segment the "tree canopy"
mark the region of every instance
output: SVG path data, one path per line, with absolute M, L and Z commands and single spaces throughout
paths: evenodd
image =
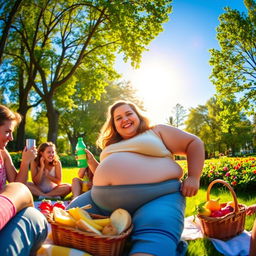
M 162 26 L 168 19 L 171 9 L 171 0 L 159 0 L 149 1 L 145 0 L 125 1 L 99 0 L 82 0 L 78 2 L 71 0 L 23 0 L 19 9 L 14 16 L 5 47 L 1 69 L 7 72 L 1 73 L 2 80 L 10 89 L 14 88 L 18 93 L 16 101 L 25 118 L 29 107 L 42 101 L 46 110 L 48 121 L 48 140 L 56 142 L 58 131 L 58 119 L 64 105 L 66 109 L 71 109 L 75 104 L 71 96 L 75 94 L 82 97 L 86 100 L 94 98 L 99 99 L 109 81 L 116 79 L 118 75 L 114 68 L 116 54 L 123 54 L 125 62 L 129 60 L 134 67 L 138 67 L 142 54 L 146 50 L 146 46 L 163 30 Z M 77 83 L 79 83 L 83 94 L 77 91 Z M 16 76 L 11 76 L 11 70 L 15 70 Z
M 229 8 L 225 8 L 225 12 L 219 17 L 220 23 L 217 29 L 217 39 L 219 43 L 220 49 L 211 49 L 210 52 L 211 53 L 210 64 L 213 68 L 210 78 L 216 88 L 217 96 L 219 101 L 228 100 L 232 101 L 232 100 L 237 99 L 241 107 L 248 112 L 254 113 L 255 109 L 256 95 L 256 2 L 253 0 L 243 0 L 248 11 L 248 15 Z

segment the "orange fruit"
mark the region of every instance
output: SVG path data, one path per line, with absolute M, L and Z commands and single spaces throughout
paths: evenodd
M 221 209 L 221 206 L 219 202 L 219 199 L 213 200 L 215 199 L 210 199 L 212 200 L 208 200 L 205 204 L 204 207 L 212 211 L 217 211 Z

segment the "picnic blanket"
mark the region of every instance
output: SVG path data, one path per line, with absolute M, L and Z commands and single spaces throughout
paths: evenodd
M 210 238 L 209 239 L 213 244 L 216 250 L 226 256 L 246 256 L 249 254 L 249 250 L 251 233 L 252 232 L 244 231 L 239 235 L 233 238 L 226 241 Z M 182 239 L 187 240 L 193 240 L 197 239 L 205 237 L 204 236 L 201 229 L 198 217 L 197 219 L 196 217 L 194 222 L 194 216 L 185 217 L 184 228 L 182 235 Z M 225 232 L 224 229 L 223 232 Z

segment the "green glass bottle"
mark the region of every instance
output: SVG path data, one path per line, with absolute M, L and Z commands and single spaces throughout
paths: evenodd
M 76 154 L 77 164 L 79 168 L 86 168 L 88 165 L 86 157 L 86 151 L 85 153 L 86 146 L 84 142 L 82 137 L 79 137 L 78 140 L 76 147 Z

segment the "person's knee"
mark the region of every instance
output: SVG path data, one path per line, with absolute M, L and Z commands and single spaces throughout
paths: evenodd
M 77 177 L 76 177 L 72 179 L 72 185 L 75 184 L 75 185 L 80 183 L 82 181 Z
M 37 208 L 31 207 L 27 207 L 24 212 L 24 216 L 29 220 L 32 226 L 37 227 L 35 228 L 41 231 L 47 231 L 47 221 L 43 214 L 39 213 L 41 212 L 36 209 Z

